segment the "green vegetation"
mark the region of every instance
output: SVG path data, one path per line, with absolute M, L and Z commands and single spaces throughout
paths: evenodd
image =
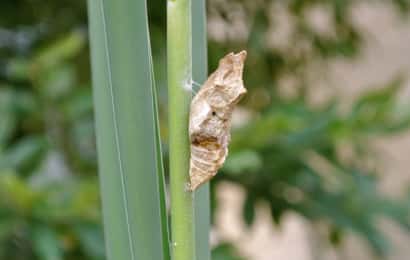
M 103 210 L 105 238 L 108 259 L 169 259 L 168 237 L 162 164 L 157 117 L 156 90 L 154 84 L 145 1 L 131 1 L 89 1 L 91 47 L 93 76 L 93 89 L 96 120 L 99 173 Z
M 169 156 L 170 178 L 171 208 L 172 252 L 173 259 L 177 259 L 186 260 L 195 259 L 195 245 L 194 240 L 195 236 L 194 223 L 194 194 L 187 190 L 189 179 L 189 158 L 190 154 L 188 132 L 189 112 L 191 97 L 191 92 L 190 87 L 192 79 L 192 37 L 191 0 L 168 0 L 167 5 L 167 57 L 169 109 Z
M 124 173 L 130 185 L 147 193 L 161 186 L 161 162 L 158 154 L 148 152 L 139 157 L 140 149 L 159 149 L 155 105 L 157 101 L 163 148 L 165 176 L 169 173 L 168 160 L 170 130 L 167 126 L 166 33 L 166 1 L 160 0 L 148 3 L 149 29 L 152 46 L 148 44 L 145 16 L 118 15 L 145 10 L 136 6 L 129 8 L 117 6 L 107 11 L 107 32 L 116 36 L 107 44 L 104 40 L 104 31 L 94 24 L 91 35 L 87 37 L 87 9 L 84 1 L 7 1 L 0 2 L 0 58 L 0 259 L 105 259 L 101 218 L 93 110 L 93 93 L 97 109 L 107 109 L 106 113 L 96 113 L 97 126 L 104 126 L 98 141 L 100 158 L 107 167 L 119 167 L 116 157 L 118 146 L 110 142 L 119 142 L 124 156 Z M 208 42 L 208 59 L 211 72 L 221 57 L 228 52 L 247 48 L 248 54 L 245 82 L 249 92 L 242 105 L 250 114 L 250 119 L 233 133 L 230 154 L 223 170 L 211 184 L 211 199 L 220 181 L 229 181 L 240 185 L 246 192 L 246 201 L 243 207 L 243 217 L 249 225 L 253 224 L 256 202 L 265 201 L 271 208 L 273 220 L 280 225 L 283 214 L 289 211 L 297 212 L 313 222 L 322 221 L 329 229 L 328 239 L 336 244 L 343 242 L 343 234 L 353 231 L 368 241 L 376 253 L 382 255 L 389 250 L 389 243 L 377 223 L 378 218 L 385 217 L 409 229 L 409 197 L 393 200 L 380 193 L 377 189 L 381 168 L 371 144 L 378 136 L 389 137 L 408 129 L 410 114 L 407 108 L 398 107 L 397 96 L 402 81 L 394 77 L 391 82 L 380 82 L 381 88 L 364 93 L 347 108 L 341 109 L 336 97 L 316 106 L 310 105 L 309 98 L 314 90 L 307 74 L 318 61 L 326 63 L 338 59 L 351 59 L 360 53 L 363 42 L 362 33 L 351 19 L 352 7 L 360 1 L 315 1 L 305 0 L 277 1 L 271 0 L 254 5 L 252 1 L 227 1 L 223 6 L 215 1 L 208 2 L 208 20 L 219 19 L 220 30 L 231 29 L 219 38 L 211 32 Z M 203 82 L 205 78 L 206 56 L 204 29 L 203 2 L 193 1 L 192 73 L 194 81 Z M 207 205 L 208 184 L 194 196 L 197 260 L 208 259 L 208 244 L 199 241 L 207 241 L 209 208 L 200 205 Z M 150 197 L 153 212 L 141 212 L 129 205 L 130 218 L 153 224 L 162 233 L 151 234 L 156 241 L 157 253 L 166 252 L 166 229 L 160 213 L 165 204 L 159 197 Z M 102 170 L 101 179 L 104 196 L 110 196 L 111 202 L 103 197 L 103 203 L 125 219 L 124 194 L 137 202 L 140 198 Z M 105 138 L 101 135 L 115 135 L 112 105 L 97 90 L 111 83 L 101 78 L 109 64 L 115 65 L 111 84 L 122 86 L 114 96 L 114 104 L 121 113 L 119 131 L 118 138 Z M 281 8 L 274 10 L 291 14 L 289 22 L 293 30 L 286 45 L 270 45 L 268 39 L 281 26 L 268 15 L 274 5 Z M 315 31 L 306 14 L 312 7 L 323 7 L 329 17 L 329 32 Z M 101 58 L 100 68 L 94 68 L 94 82 L 100 82 L 92 94 L 91 85 L 88 38 L 92 41 L 94 56 Z M 223 243 L 213 251 L 213 259 L 236 259 L 234 247 Z M 138 181 L 139 173 L 128 177 L 131 167 L 140 170 L 138 162 L 143 159 L 151 175 L 143 186 Z M 395 7 L 398 15 L 408 15 L 408 1 L 394 0 L 377 4 Z M 291 97 L 283 97 L 281 80 L 292 75 L 295 80 Z M 120 245 L 122 255 L 137 249 L 142 244 L 125 242 Z M 137 127 L 137 109 L 142 109 L 145 120 L 142 128 Z M 237 30 L 237 16 L 246 24 L 246 33 Z M 349 147 L 349 157 L 342 159 L 339 153 L 341 147 Z M 141 88 L 133 88 L 125 79 L 140 80 Z M 233 5 L 242 12 L 242 16 L 229 15 Z M 115 24 L 111 18 L 116 15 L 120 16 L 121 25 Z M 110 54 L 112 63 L 107 63 L 107 55 L 101 53 L 105 48 Z M 151 67 L 154 66 L 156 89 L 153 84 Z M 150 139 L 141 138 L 141 132 L 152 135 Z M 127 41 L 120 41 L 121 34 L 127 34 Z M 145 240 L 148 250 L 152 250 L 152 243 Z M 105 189 L 104 182 L 117 186 Z M 142 97 L 135 94 L 137 90 L 145 91 Z M 133 22 L 135 27 L 123 26 L 127 22 Z M 213 209 L 218 207 L 217 200 L 212 200 Z M 129 1 L 131 5 L 139 5 L 141 1 Z M 136 51 L 131 55 L 125 55 L 130 49 Z M 131 231 L 136 236 L 148 234 Z M 326 69 L 321 67 L 319 73 L 326 73 Z M 130 102 L 138 97 L 141 102 Z M 91 6 L 101 2 L 90 1 Z M 117 244 L 107 241 L 110 247 Z M 118 102 L 117 98 L 130 101 Z M 119 228 L 116 232 L 128 232 Z

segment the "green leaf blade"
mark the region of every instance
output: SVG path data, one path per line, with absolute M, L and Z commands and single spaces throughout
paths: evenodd
M 158 134 L 151 68 L 151 55 L 148 34 L 146 6 L 145 0 L 135 1 L 107 1 L 89 1 L 90 25 L 95 112 L 96 118 L 97 142 L 106 245 L 108 259 L 164 259 L 166 255 L 162 250 L 165 245 L 162 222 L 166 219 L 165 212 L 161 211 L 158 175 L 160 171 L 159 160 L 160 155 L 157 151 Z
M 206 7 L 205 0 L 192 1 L 192 68 L 193 80 L 200 83 L 204 82 L 207 78 L 207 46 L 206 23 Z M 194 205 L 195 240 L 195 248 L 196 260 L 207 260 L 211 259 L 209 241 L 210 219 L 210 195 L 209 184 L 205 184 L 195 192 Z

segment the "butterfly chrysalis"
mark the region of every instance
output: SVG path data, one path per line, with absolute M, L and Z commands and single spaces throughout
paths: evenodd
M 230 53 L 220 60 L 218 68 L 209 77 L 194 97 L 192 101 L 190 109 L 189 134 L 191 145 L 190 172 L 190 182 L 189 189 L 193 191 L 216 175 L 217 172 L 224 162 L 228 153 L 228 144 L 230 140 L 231 117 L 235 106 L 247 91 L 244 86 L 242 77 L 244 64 L 247 55 L 246 51 L 242 51 L 237 54 Z

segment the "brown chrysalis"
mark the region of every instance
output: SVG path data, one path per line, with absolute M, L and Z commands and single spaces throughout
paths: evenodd
M 230 140 L 231 117 L 235 106 L 247 91 L 244 86 L 242 77 L 244 64 L 246 57 L 246 51 L 242 51 L 237 54 L 231 53 L 220 60 L 219 65 L 215 72 L 211 74 L 195 96 L 192 101 L 190 109 L 189 134 L 191 145 L 190 172 L 190 185 L 189 189 L 193 191 L 213 177 L 224 162 L 228 153 L 228 144 Z

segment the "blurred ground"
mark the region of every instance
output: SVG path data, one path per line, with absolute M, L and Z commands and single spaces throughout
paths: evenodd
M 243 200 L 242 191 L 236 186 L 229 184 L 219 185 L 218 197 L 221 202 L 217 217 L 216 229 L 212 234 L 213 241 L 226 240 L 234 242 L 240 250 L 248 259 L 267 260 L 283 259 L 292 260 L 313 260 L 320 259 L 324 260 L 351 259 L 369 260 L 374 258 L 365 242 L 352 235 L 345 241 L 340 250 L 336 251 L 319 239 L 322 233 L 319 226 L 313 226 L 297 215 L 287 215 L 281 227 L 272 225 L 269 211 L 261 204 L 257 216 L 256 224 L 251 228 L 247 228 L 240 218 L 240 206 Z M 330 73 L 317 80 L 320 84 L 318 96 L 325 95 L 331 91 L 339 91 L 343 101 L 347 102 L 367 88 L 387 81 L 394 77 L 399 72 L 406 76 L 406 87 L 401 98 L 404 103 L 409 104 L 410 89 L 410 20 L 403 22 L 388 9 L 383 6 L 370 8 L 364 5 L 356 7 L 354 18 L 365 33 L 366 42 L 365 47 L 355 61 L 338 61 L 331 64 Z M 380 189 L 387 194 L 394 197 L 399 195 L 410 181 L 410 172 L 408 168 L 408 156 L 410 152 L 410 133 L 378 141 L 377 145 L 380 149 L 384 169 Z M 381 224 L 391 240 L 392 250 L 388 257 L 389 260 L 406 260 L 410 254 L 410 237 L 401 231 L 399 227 L 381 220 Z

